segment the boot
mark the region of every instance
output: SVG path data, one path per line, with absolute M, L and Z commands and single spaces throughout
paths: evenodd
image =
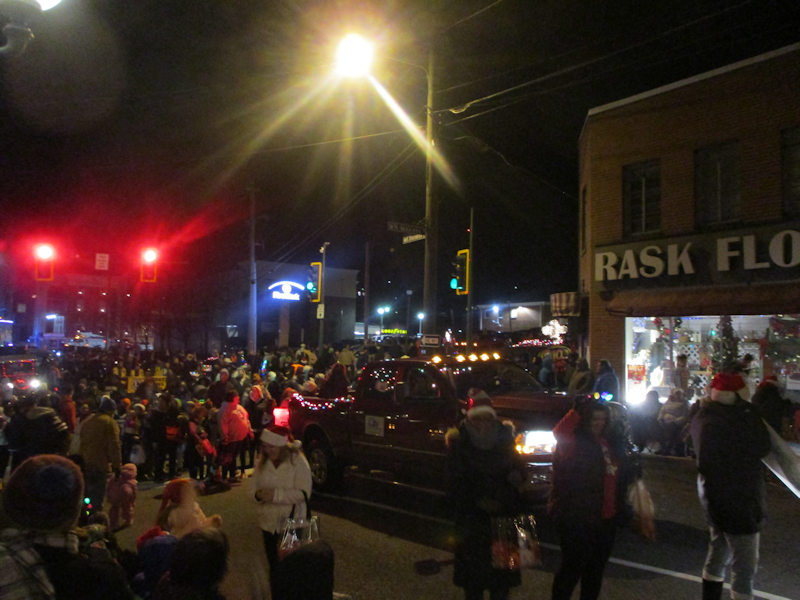
M 721 600 L 723 586 L 723 582 L 704 579 L 702 581 L 702 600 Z

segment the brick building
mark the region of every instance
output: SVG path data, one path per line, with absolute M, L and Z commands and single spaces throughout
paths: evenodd
M 678 354 L 686 354 L 697 394 L 708 381 L 721 339 L 720 315 L 730 316 L 740 355 L 754 355 L 749 384 L 754 386 L 764 375 L 775 373 L 789 389 L 800 382 L 797 363 L 800 352 L 800 130 L 800 43 L 590 110 L 580 138 L 580 291 L 588 301 L 588 354 L 592 361 L 607 357 L 619 375 L 626 401 L 636 403 L 648 389 L 658 389 L 662 397 L 669 391 L 672 362 Z

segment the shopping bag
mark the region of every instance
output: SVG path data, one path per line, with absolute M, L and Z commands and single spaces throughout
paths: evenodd
M 130 458 L 130 462 L 138 466 L 143 464 L 146 460 L 146 454 L 142 444 L 137 443 L 131 447 Z
M 639 479 L 630 486 L 628 493 L 628 499 L 634 511 L 634 522 L 637 529 L 642 536 L 651 541 L 655 539 L 655 510 L 653 500 L 642 479 Z
M 770 453 L 761 460 L 796 496 L 800 498 L 800 457 L 794 451 L 789 443 L 785 440 L 770 426 L 765 421 L 765 425 L 769 433 L 772 447 Z
M 510 570 L 518 570 L 522 568 L 534 568 L 542 565 L 541 552 L 536 527 L 535 516 L 527 514 L 510 517 L 492 517 L 492 544 L 491 548 L 492 566 L 497 569 Z
M 290 517 L 286 519 L 280 544 L 278 550 L 278 556 L 282 560 L 293 552 L 302 547 L 320 539 L 318 520 L 317 515 L 302 519 L 297 519 Z

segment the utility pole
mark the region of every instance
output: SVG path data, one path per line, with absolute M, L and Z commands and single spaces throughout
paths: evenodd
M 364 326 L 364 340 L 365 346 L 369 339 L 369 333 L 368 329 L 369 325 L 370 307 L 369 303 L 370 271 L 370 241 L 365 241 L 365 257 L 364 276 L 363 280 L 364 284 L 363 318 Z
M 425 237 L 423 295 L 423 311 L 426 315 L 424 324 L 426 333 L 437 333 L 436 317 L 437 277 L 436 279 L 438 242 L 438 222 L 437 207 L 433 191 L 434 176 L 433 163 L 433 156 L 435 145 L 435 137 L 433 116 L 434 106 L 433 84 L 434 80 L 434 57 L 433 46 L 430 47 L 428 58 L 428 66 L 426 70 L 427 90 L 426 115 L 426 137 L 427 141 L 426 152 L 425 195 Z
M 256 191 L 254 183 L 249 190 L 250 229 L 249 234 L 249 269 L 250 273 L 249 282 L 249 298 L 247 352 L 250 360 L 255 360 L 257 352 L 257 310 L 258 306 L 257 297 L 257 269 L 255 257 L 255 230 L 256 226 L 255 205 L 255 195 Z
M 319 288 L 320 301 L 317 307 L 317 315 L 319 331 L 318 342 L 318 354 L 322 351 L 324 336 L 324 326 L 326 275 L 326 250 L 330 243 L 325 241 L 320 249 L 320 253 L 322 254 L 322 263 L 321 267 Z

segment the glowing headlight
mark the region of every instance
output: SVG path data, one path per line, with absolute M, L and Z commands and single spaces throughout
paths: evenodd
M 518 453 L 526 455 L 535 454 L 551 454 L 554 450 L 557 443 L 552 431 L 524 431 L 517 435 L 515 448 Z
M 9 382 L 4 383 L 5 387 L 10 388 L 8 389 L 13 389 L 14 386 L 13 383 Z
M 29 382 L 30 387 L 33 389 L 37 389 L 39 388 L 41 384 L 40 380 L 36 379 L 37 378 L 32 378 Z

